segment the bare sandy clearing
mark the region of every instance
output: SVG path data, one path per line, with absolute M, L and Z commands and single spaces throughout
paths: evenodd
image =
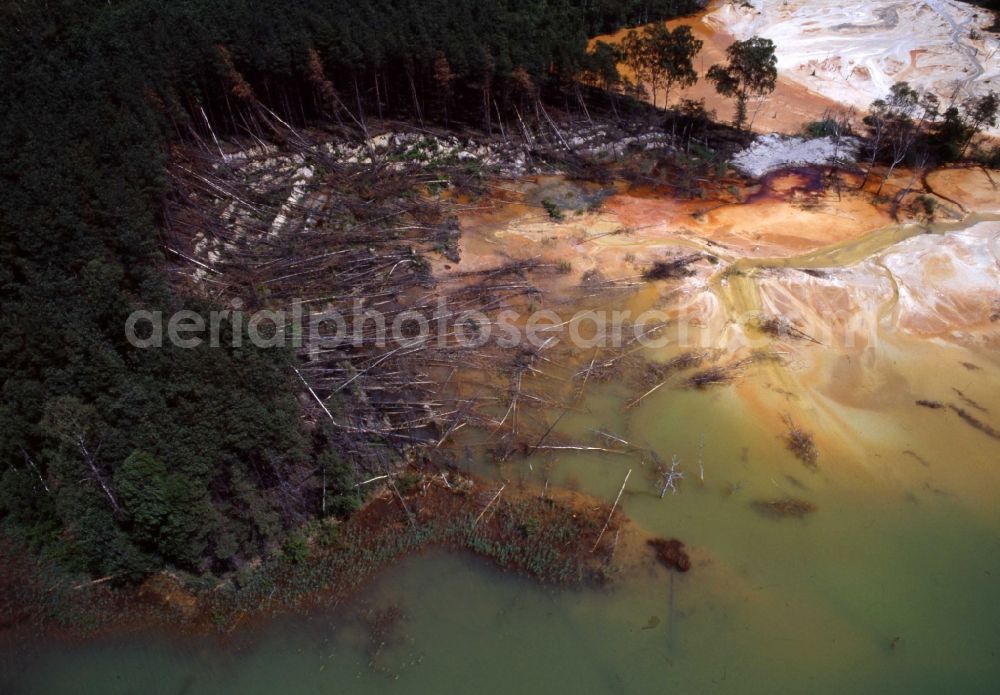
M 898 2 L 891 0 L 873 0 L 863 3 L 845 3 L 838 0 L 751 0 L 747 2 L 725 2 L 705 16 L 704 23 L 741 40 L 758 34 L 776 43 L 780 75 L 832 100 L 861 109 L 867 108 L 874 99 L 884 96 L 894 82 L 907 81 L 919 90 L 933 92 L 945 103 L 1000 89 L 1000 38 L 981 29 L 992 22 L 988 11 L 954 0 L 925 0 L 918 2 Z

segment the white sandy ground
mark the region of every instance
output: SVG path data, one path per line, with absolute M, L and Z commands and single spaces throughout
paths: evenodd
M 753 269 L 753 291 L 759 304 L 746 314 L 722 300 L 733 280 L 723 278 L 719 286 L 710 280 L 718 269 L 700 263 L 690 267 L 695 274 L 682 280 L 671 290 L 670 303 L 687 322 L 702 329 L 703 346 L 736 350 L 753 346 L 754 337 L 747 329 L 747 321 L 757 315 L 783 318 L 825 346 L 856 354 L 880 342 L 880 333 L 938 339 L 972 347 L 994 344 L 1000 327 L 996 317 L 1000 312 L 1000 222 L 980 222 L 960 231 L 913 236 L 855 264 L 807 271 L 796 267 L 768 267 Z
M 848 137 L 840 138 L 826 137 L 810 139 L 785 136 L 778 134 L 768 134 L 760 137 L 749 147 L 736 154 L 731 162 L 743 172 L 754 177 L 759 177 L 771 171 L 789 167 L 812 165 L 824 165 L 847 161 L 852 163 L 856 158 L 860 143 L 857 139 Z
M 982 222 L 964 230 L 942 234 L 925 234 L 909 238 L 854 266 L 828 269 L 819 278 L 788 267 L 764 272 L 758 283 L 764 314 L 781 316 L 835 347 L 860 349 L 872 343 L 877 330 L 897 331 L 908 335 L 946 338 L 961 343 L 976 344 L 982 331 L 991 332 L 991 318 L 1000 308 L 1000 222 Z
M 921 0 L 917 1 L 867 0 L 863 3 L 838 0 L 750 0 L 724 3 L 704 17 L 704 22 L 741 40 L 757 35 L 776 42 L 779 74 L 833 100 L 864 111 L 874 99 L 885 96 L 894 82 L 906 81 L 919 90 L 935 93 L 944 104 L 1000 89 L 1000 38 L 981 29 L 993 21 L 988 11 L 956 0 Z
M 994 222 L 982 222 L 962 231 L 943 235 L 924 235 L 911 238 L 893 247 L 882 255 L 882 264 L 895 278 L 899 295 L 893 318 L 901 330 L 917 334 L 939 334 L 951 331 L 963 332 L 967 329 L 989 322 L 990 316 L 1000 309 L 1000 259 L 997 255 L 1000 243 L 1000 225 Z

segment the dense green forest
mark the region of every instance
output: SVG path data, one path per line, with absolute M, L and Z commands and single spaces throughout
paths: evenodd
M 556 91 L 586 67 L 586 36 L 696 9 L 694 0 L 384 0 L 367 4 L 337 0 L 96 0 L 4 3 L 0 9 L 0 231 L 0 389 L 0 515 L 5 531 L 69 570 L 133 579 L 165 565 L 216 573 L 231 570 L 276 542 L 284 531 L 323 509 L 342 514 L 355 504 L 353 463 L 320 432 L 304 432 L 288 352 L 247 347 L 137 350 L 125 342 L 124 319 L 134 308 L 206 308 L 172 291 L 163 269 L 159 237 L 171 144 L 204 132 L 209 122 L 218 133 L 239 134 L 246 125 L 250 102 L 263 105 L 291 121 L 342 121 L 353 127 L 372 117 L 453 118 L 489 130 L 493 114 L 504 114 L 518 79 Z M 326 506 L 319 486 L 307 484 L 292 496 L 285 489 L 288 469 L 302 466 L 327 474 Z

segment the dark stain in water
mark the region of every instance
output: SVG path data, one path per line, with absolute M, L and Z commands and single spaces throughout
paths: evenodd
M 748 194 L 744 202 L 750 204 L 766 201 L 786 201 L 807 196 L 811 197 L 821 194 L 825 189 L 826 185 L 824 179 L 829 169 L 813 167 L 793 167 L 777 170 L 769 173 L 764 176 L 757 191 Z

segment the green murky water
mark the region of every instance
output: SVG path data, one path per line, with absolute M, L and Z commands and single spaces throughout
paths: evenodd
M 178 643 L 150 637 L 70 646 L 25 644 L 2 656 L 4 692 L 75 693 L 456 692 L 630 692 L 995 693 L 1000 687 L 1000 443 L 949 412 L 916 407 L 914 398 L 971 399 L 981 420 L 1000 424 L 1000 362 L 991 351 L 885 334 L 875 348 L 855 354 L 820 353 L 807 377 L 787 365 L 754 368 L 736 384 L 702 391 L 669 387 L 652 394 L 634 409 L 623 406 L 643 390 L 625 375 L 587 385 L 584 398 L 560 420 L 554 435 L 566 441 L 600 445 L 595 429 L 605 430 L 667 460 L 677 454 L 687 476 L 678 494 L 659 499 L 652 462 L 643 456 L 554 450 L 498 467 L 473 455 L 471 464 L 479 473 L 572 487 L 605 500 L 613 499 L 627 470 L 633 471 L 621 505 L 636 525 L 652 535 L 682 538 L 692 549 L 693 568 L 685 575 L 670 574 L 650 560 L 635 560 L 608 589 L 553 590 L 498 571 L 477 559 L 436 551 L 408 558 L 382 575 L 351 605 L 279 620 L 234 642 L 192 640 Z M 788 451 L 781 436 L 780 413 L 790 412 L 818 434 L 819 467 L 809 470 Z M 550 378 L 527 386 L 563 402 L 579 386 L 566 380 L 590 354 L 546 365 Z M 802 519 L 777 519 L 761 513 L 753 502 L 790 496 L 808 499 L 818 510 Z M 520 416 L 526 430 L 542 432 L 559 414 L 558 409 L 526 409 Z M 881 237 L 820 260 L 853 262 L 886 245 Z M 461 442 L 476 452 L 483 435 L 469 432 Z M 668 349 L 645 356 L 656 361 L 675 354 Z
M 996 531 L 948 501 L 896 502 L 830 492 L 825 504 L 843 503 L 837 514 L 820 514 L 804 524 L 781 524 L 749 514 L 736 500 L 722 501 L 714 491 L 695 494 L 689 488 L 665 509 L 651 501 L 630 500 L 629 513 L 662 518 L 659 525 L 713 549 L 707 568 L 703 557 L 690 573 L 672 578 L 656 568 L 639 573 L 608 591 L 549 591 L 519 577 L 499 574 L 476 559 L 432 553 L 408 559 L 386 574 L 349 609 L 276 623 L 243 648 L 199 641 L 180 645 L 149 639 L 60 649 L 18 659 L 12 692 L 66 693 L 381 692 L 392 687 L 407 692 L 502 691 L 557 692 L 814 692 L 996 692 L 1000 630 L 995 599 L 1000 556 Z M 376 654 L 363 615 L 392 605 L 403 615 Z

